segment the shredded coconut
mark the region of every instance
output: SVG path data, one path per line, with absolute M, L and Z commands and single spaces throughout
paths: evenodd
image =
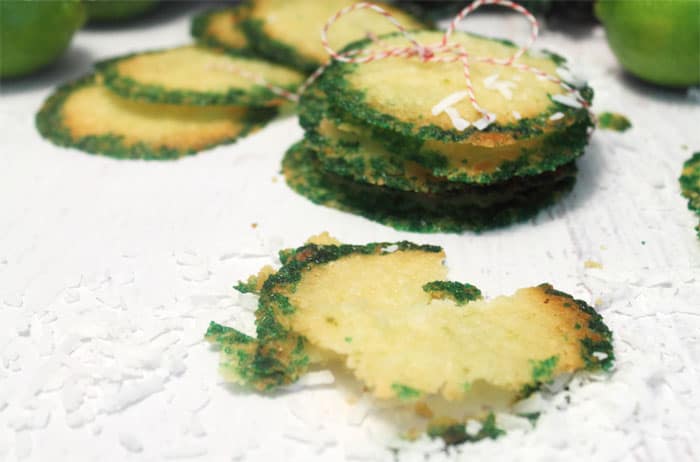
M 490 76 L 485 78 L 484 78 L 483 82 L 485 87 L 488 89 L 492 89 L 500 92 L 505 99 L 512 100 L 512 93 L 511 89 L 517 86 L 514 82 L 508 81 L 498 80 L 500 74 L 494 74 Z
M 143 400 L 153 394 L 162 391 L 164 388 L 163 380 L 159 377 L 155 376 L 153 377 L 125 385 L 122 389 L 111 397 L 106 398 L 105 411 L 108 413 L 118 412 Z
M 457 130 L 462 131 L 469 127 L 470 123 L 461 117 L 459 113 L 456 108 L 451 107 L 444 110 L 445 113 L 449 116 L 454 126 Z
M 384 247 L 383 251 L 386 253 L 391 253 L 396 252 L 399 248 L 397 245 L 394 244 Z
M 496 120 L 496 116 L 494 114 L 490 114 L 488 115 L 483 117 L 477 120 L 473 125 L 480 131 L 485 129 L 492 123 Z
M 143 444 L 137 436 L 132 433 L 126 432 L 121 432 L 119 435 L 119 441 L 122 446 L 130 452 L 135 453 L 139 453 L 143 451 Z
M 453 106 L 468 96 L 468 92 L 465 90 L 453 93 L 449 95 L 443 99 L 432 108 L 432 115 L 436 116 L 440 114 L 450 107 Z
M 473 436 L 477 435 L 482 428 L 482 424 L 479 421 L 471 419 L 467 423 L 465 427 L 466 433 L 471 436 Z
M 555 121 L 564 118 L 564 114 L 562 112 L 558 112 L 553 114 L 549 117 L 549 120 Z
M 558 74 L 561 79 L 575 87 L 581 87 L 586 84 L 586 80 L 578 76 L 578 73 L 574 73 L 571 69 L 561 66 L 556 69 L 556 73 Z
M 554 101 L 569 107 L 577 108 L 581 108 L 583 107 L 579 101 L 573 95 L 569 94 L 558 94 L 551 97 Z

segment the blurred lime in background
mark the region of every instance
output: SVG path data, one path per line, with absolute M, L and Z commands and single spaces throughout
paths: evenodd
M 0 78 L 20 77 L 31 73 L 55 61 L 67 48 L 75 31 L 81 27 L 85 20 L 85 7 L 79 0 L 28 1 L 0 0 Z
M 700 0 L 598 0 L 595 6 L 595 14 L 605 27 L 609 45 L 624 68 L 639 78 L 657 84 L 669 86 L 687 86 L 700 84 Z
M 87 10 L 89 21 L 106 22 L 124 20 L 133 18 L 145 13 L 154 8 L 159 0 L 84 0 Z

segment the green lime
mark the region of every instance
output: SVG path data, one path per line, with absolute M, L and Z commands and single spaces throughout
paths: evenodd
M 595 13 L 605 27 L 609 44 L 619 61 L 626 70 L 642 79 L 658 84 L 672 86 L 687 86 L 700 84 L 700 0 L 599 0 L 595 6 Z
M 55 61 L 68 46 L 75 31 L 81 27 L 85 20 L 85 10 L 80 0 L 30 1 L 0 0 L 0 78 L 17 77 L 26 75 Z
M 102 22 L 123 20 L 132 18 L 140 15 L 150 10 L 156 5 L 158 0 L 85 0 L 85 4 L 88 12 L 88 18 L 92 21 L 98 21 Z

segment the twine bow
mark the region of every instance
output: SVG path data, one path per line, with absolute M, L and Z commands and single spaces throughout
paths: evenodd
M 536 41 L 539 31 L 538 21 L 526 8 L 509 0 L 476 0 L 458 13 L 451 22 L 440 42 L 426 45 L 421 43 L 390 13 L 378 5 L 368 2 L 359 2 L 342 9 L 328 19 L 321 32 L 322 45 L 332 59 L 326 64 L 320 67 L 294 92 L 271 85 L 258 76 L 253 76 L 245 72 L 234 71 L 257 82 L 276 94 L 296 103 L 310 85 L 320 77 L 333 60 L 348 63 L 362 64 L 389 58 L 418 59 L 423 62 L 454 63 L 458 62 L 462 64 L 466 87 L 464 91 L 449 95 L 433 108 L 434 116 L 444 111 L 451 117 L 456 128 L 462 130 L 472 124 L 459 117 L 453 105 L 467 97 L 476 111 L 482 115 L 482 119 L 472 122 L 476 128 L 482 130 L 496 119 L 496 115 L 488 111 L 478 103 L 473 87 L 470 69 L 471 63 L 486 63 L 508 67 L 531 73 L 563 87 L 573 98 L 562 102 L 569 105 L 589 108 L 589 104 L 576 89 L 559 78 L 532 66 L 516 62 Z M 499 58 L 484 56 L 473 56 L 459 43 L 449 40 L 459 23 L 471 13 L 483 5 L 499 5 L 516 11 L 524 15 L 530 24 L 530 36 L 528 42 L 506 58 Z M 330 46 L 328 40 L 328 32 L 339 19 L 352 12 L 361 9 L 369 9 L 383 16 L 405 36 L 409 43 L 405 46 L 388 47 L 373 51 L 362 49 L 339 53 Z M 381 45 L 381 40 L 370 34 L 370 39 Z M 520 115 L 514 112 L 517 119 Z

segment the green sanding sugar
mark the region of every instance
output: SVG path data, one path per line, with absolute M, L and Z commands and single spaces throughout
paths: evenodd
M 625 131 L 632 127 L 632 125 L 628 118 L 621 114 L 612 112 L 604 112 L 598 115 L 598 124 L 599 128 L 606 130 L 611 130 L 621 132 Z

